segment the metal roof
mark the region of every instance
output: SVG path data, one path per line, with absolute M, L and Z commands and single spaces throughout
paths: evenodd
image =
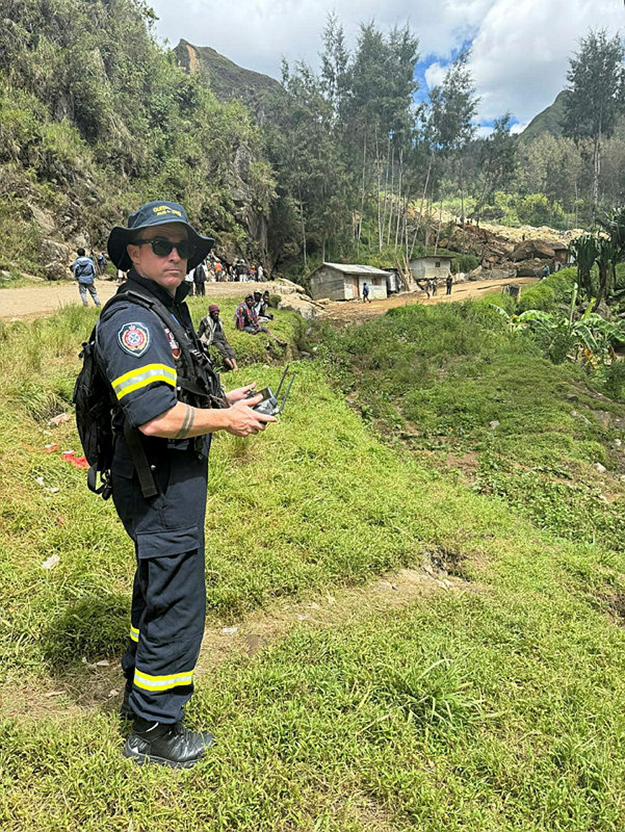
M 441 255 L 437 254 L 438 255 L 425 255 L 411 258 L 410 262 L 416 262 L 422 260 L 452 260 L 452 256 L 445 254 Z
M 344 274 L 358 274 L 384 277 L 388 277 L 388 272 L 381 269 L 366 265 L 348 264 L 343 264 L 324 262 L 321 266 L 333 268 Z

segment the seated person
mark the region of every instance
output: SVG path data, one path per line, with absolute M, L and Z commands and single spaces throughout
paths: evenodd
M 234 316 L 234 322 L 237 330 L 247 332 L 254 335 L 261 333 L 265 333 L 275 340 L 281 346 L 286 346 L 286 343 L 273 334 L 268 328 L 260 324 L 255 308 L 254 294 L 248 294 L 243 302 L 237 306 Z
M 198 336 L 206 346 L 214 346 L 219 352 L 224 362 L 225 369 L 232 370 L 238 370 L 235 352 L 227 340 L 219 314 L 221 309 L 216 305 L 212 303 L 209 307 L 209 315 L 202 318 L 198 330 Z
M 268 311 L 269 307 L 269 297 L 270 299 L 269 291 L 266 290 L 263 294 L 261 299 L 260 306 L 260 311 L 257 313 L 260 321 L 264 321 L 273 320 L 274 315 Z
M 244 301 L 237 306 L 234 316 L 234 322 L 237 330 L 247 332 L 251 334 L 257 334 L 260 332 L 267 332 L 266 328 L 259 325 L 258 316 L 255 310 L 255 306 L 254 295 L 248 294 Z

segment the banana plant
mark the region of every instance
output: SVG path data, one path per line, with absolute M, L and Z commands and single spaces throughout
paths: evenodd
M 553 356 L 557 352 L 573 361 L 580 361 L 593 369 L 600 364 L 609 363 L 614 357 L 613 343 L 625 343 L 625 328 L 622 323 L 616 324 L 608 321 L 592 310 L 593 298 L 583 314 L 576 318 L 576 305 L 579 289 L 576 283 L 573 288 L 570 306 L 566 311 L 545 312 L 540 310 L 529 310 L 519 315 L 510 315 L 502 308 L 492 305 L 508 322 L 511 328 L 516 331 L 530 329 L 545 336 L 547 343 L 547 352 Z

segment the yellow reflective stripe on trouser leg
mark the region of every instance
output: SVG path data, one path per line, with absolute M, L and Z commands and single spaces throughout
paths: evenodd
M 135 668 L 134 681 L 134 685 L 145 690 L 155 692 L 170 690 L 176 687 L 190 685 L 193 680 L 194 670 L 169 675 L 159 676 L 148 675 Z
M 111 383 L 118 400 L 120 400 L 129 393 L 146 386 L 156 381 L 162 381 L 176 388 L 177 378 L 177 373 L 176 369 L 162 364 L 149 364 L 131 371 L 117 378 Z
M 137 642 L 138 642 L 139 638 L 139 633 L 140 633 L 139 629 L 134 627 L 131 625 L 130 629 L 130 633 L 129 636 L 132 641 Z

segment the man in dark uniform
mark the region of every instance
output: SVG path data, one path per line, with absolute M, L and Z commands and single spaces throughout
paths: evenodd
M 118 269 L 129 270 L 127 282 L 119 289 L 125 295 L 103 311 L 97 330 L 97 358 L 114 391 L 119 406 L 115 415 L 116 441 L 111 470 L 112 495 L 118 514 L 135 545 L 137 564 L 133 590 L 129 646 L 121 662 L 127 682 L 122 711 L 134 718 L 133 730 L 124 747 L 124 755 L 139 762 L 150 761 L 185 768 L 200 760 L 214 740 L 212 733 L 188 731 L 182 724 L 182 708 L 193 691 L 193 674 L 203 636 L 205 611 L 204 540 L 208 456 L 211 434 L 221 429 L 238 436 L 256 434 L 276 419 L 258 414 L 252 407 L 261 401 L 261 396 L 248 397 L 253 384 L 226 394 L 218 387 L 212 400 L 203 399 L 198 380 L 206 364 L 184 300 L 188 290 L 184 275 L 207 256 L 213 241 L 193 230 L 181 205 L 167 202 L 147 203 L 130 216 L 128 227 L 114 227 L 108 241 L 109 256 Z M 153 493 L 147 495 L 137 463 L 136 442 L 141 446 L 150 468 Z M 136 300 L 137 293 L 159 307 L 168 320 Z M 196 370 L 180 365 L 186 355 L 198 362 Z

